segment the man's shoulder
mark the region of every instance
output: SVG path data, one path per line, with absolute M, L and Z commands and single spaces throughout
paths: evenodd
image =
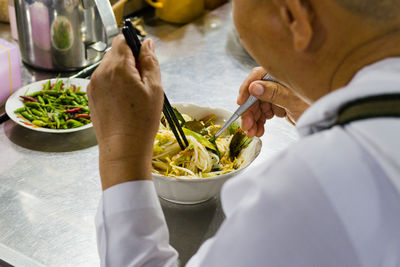
M 332 128 L 324 131 L 322 131 L 303 138 L 285 151 L 284 154 L 287 161 L 300 161 L 302 162 L 301 166 L 306 166 L 312 169 L 329 170 L 336 170 L 341 166 L 353 169 L 357 168 L 358 164 L 365 164 L 366 151 L 361 144 L 357 141 L 355 137 L 343 128 L 344 127 L 336 126 Z
M 326 130 L 301 139 L 281 153 L 271 162 L 263 168 L 255 172 L 255 176 L 262 177 L 261 183 L 267 188 L 273 184 L 281 186 L 287 194 L 293 194 L 299 192 L 300 189 L 310 195 L 323 193 L 330 199 L 336 199 L 337 190 L 342 190 L 342 193 L 346 192 L 351 196 L 353 190 L 364 189 L 366 193 L 374 189 L 371 185 L 383 172 L 375 158 L 366 151 L 361 143 L 356 140 L 352 134 L 342 127 L 333 127 L 332 129 Z

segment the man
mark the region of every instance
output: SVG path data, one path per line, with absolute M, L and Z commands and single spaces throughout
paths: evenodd
M 263 134 L 265 121 L 274 116 L 286 116 L 296 122 L 302 139 L 264 167 L 228 181 L 221 192 L 221 200 L 226 219 L 215 236 L 203 244 L 187 266 L 400 266 L 400 123 L 398 108 L 400 89 L 400 10 L 400 0 L 234 0 L 233 14 L 235 25 L 244 45 L 262 67 L 254 70 L 240 88 L 238 104 L 242 104 L 251 93 L 260 99 L 243 118 L 242 126 L 250 136 Z M 97 217 L 97 232 L 100 257 L 103 266 L 174 266 L 178 255 L 168 243 L 168 231 L 151 180 L 151 160 L 153 141 L 160 119 L 163 96 L 159 69 L 151 39 L 144 42 L 137 70 L 132 54 L 120 35 L 95 73 L 88 89 L 94 125 L 99 144 L 101 181 L 104 190 Z M 286 87 L 274 83 L 260 81 L 266 70 Z

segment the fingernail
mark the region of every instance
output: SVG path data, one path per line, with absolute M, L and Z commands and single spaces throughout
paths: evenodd
M 257 83 L 253 85 L 252 88 L 252 94 L 256 96 L 262 96 L 264 93 L 264 88 L 261 84 L 257 84 Z
M 149 39 L 148 44 L 149 47 L 152 52 L 156 52 L 155 51 L 154 41 L 151 39 Z

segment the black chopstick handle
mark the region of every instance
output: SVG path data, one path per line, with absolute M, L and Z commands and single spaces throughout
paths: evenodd
M 139 57 L 139 52 L 138 48 L 135 43 L 133 36 L 131 32 L 127 26 L 125 26 L 122 28 L 122 32 L 128 45 L 130 48 L 136 60 L 137 62 Z
M 166 116 L 167 121 L 170 126 L 170 127 L 173 132 L 174 136 L 175 136 L 178 143 L 181 149 L 182 150 L 186 149 L 182 142 L 177 131 L 176 130 L 175 125 L 170 115 L 169 111 L 166 106 L 167 105 L 163 105 L 163 111 L 165 118 Z
M 139 39 L 137 33 L 136 35 L 136 31 L 131 22 L 129 19 L 127 19 L 124 21 L 124 25 L 129 28 L 129 29 L 133 36 L 133 40 L 136 46 L 138 51 L 140 51 L 141 47 L 141 43 Z
M 164 104 L 167 108 L 172 113 L 171 117 L 173 118 L 174 122 L 174 123 L 178 129 L 179 132 L 186 146 L 189 146 L 189 144 L 188 140 L 187 140 L 185 135 L 176 116 L 175 115 L 174 111 L 165 93 L 164 94 Z

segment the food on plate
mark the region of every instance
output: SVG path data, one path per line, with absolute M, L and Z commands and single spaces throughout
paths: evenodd
M 223 126 L 215 123 L 217 118 L 215 114 L 211 114 L 199 120 L 194 119 L 186 114 L 181 114 L 176 108 L 174 110 L 189 143 L 185 150 L 181 150 L 177 141 L 165 118 L 161 117 L 160 126 L 155 138 L 152 161 L 153 173 L 171 177 L 204 178 L 216 176 L 237 170 L 245 165 L 245 160 L 242 154 L 246 147 L 251 143 L 252 139 L 248 138 L 242 130 L 237 122 L 231 125 L 229 129 L 223 133 L 220 137 L 213 141 L 214 134 Z
M 88 105 L 88 99 L 85 91 L 82 91 L 81 88 L 74 85 L 69 85 L 62 80 L 58 80 L 53 85 L 50 80 L 43 84 L 42 90 L 26 95 L 20 96 L 24 106 L 15 110 L 14 113 L 18 114 L 20 118 L 26 119 L 30 122 L 23 122 L 29 124 L 35 127 L 41 127 L 53 129 L 69 129 L 83 126 L 87 124 L 91 123 L 90 112 Z

